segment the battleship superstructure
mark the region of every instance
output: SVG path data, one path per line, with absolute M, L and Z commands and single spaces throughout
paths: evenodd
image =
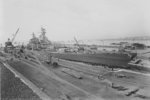
M 32 39 L 30 39 L 30 40 L 27 47 L 28 47 L 28 49 L 40 50 L 41 49 L 46 49 L 51 45 L 51 41 L 47 39 L 49 38 L 46 37 L 46 31 L 42 26 L 41 29 L 41 33 L 39 37 L 39 38 L 35 36 L 34 32 L 32 35 Z

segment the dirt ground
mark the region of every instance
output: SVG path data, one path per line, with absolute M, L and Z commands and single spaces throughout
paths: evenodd
M 97 77 L 86 74 L 81 74 L 83 78 L 83 79 L 80 80 L 73 77 L 72 76 L 65 73 L 63 73 L 62 68 L 63 70 L 63 66 L 61 66 L 57 68 L 54 69 L 49 66 L 45 64 L 49 70 L 53 70 L 58 76 L 72 83 L 85 90 L 90 92 L 91 94 L 98 95 L 102 97 L 107 100 L 109 99 L 112 100 L 149 100 L 150 98 L 150 76 L 134 72 L 133 73 L 129 71 L 119 71 L 107 73 L 102 76 L 102 80 L 99 80 Z M 76 72 L 79 73 L 81 72 Z M 94 67 L 93 65 L 92 67 Z M 100 72 L 101 74 L 101 71 Z
M 145 81 L 146 82 L 141 81 L 145 79 L 142 79 L 136 80 L 134 81 L 130 81 L 133 79 L 131 79 L 127 81 L 127 79 L 117 79 L 112 76 L 104 76 L 105 78 L 105 80 L 101 80 L 100 82 L 97 78 L 97 80 L 91 77 L 87 77 L 87 75 L 83 75 L 84 78 L 83 79 L 79 81 L 78 79 L 72 79 L 72 76 L 66 74 L 62 72 L 57 70 L 55 71 L 58 76 L 66 80 L 71 82 L 71 83 L 76 85 L 85 90 L 90 92 L 91 94 L 98 95 L 102 97 L 107 100 L 125 100 L 140 100 L 144 98 L 145 99 L 150 99 L 150 84 Z M 129 96 L 125 96 L 132 91 L 133 91 L 138 88 L 140 88 L 138 92 L 135 94 Z M 137 82 L 136 81 L 139 81 L 139 83 Z M 111 85 L 114 84 L 113 86 Z
M 19 99 L 28 100 L 41 100 L 30 88 L 23 83 L 20 79 L 15 77 L 16 76 L 1 64 L 0 65 L 1 73 L 0 77 L 1 75 L 0 79 L 1 77 L 1 100 L 21 100 Z

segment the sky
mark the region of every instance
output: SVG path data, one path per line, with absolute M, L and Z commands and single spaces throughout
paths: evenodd
M 33 31 L 37 37 L 39 36 L 41 27 L 45 28 L 47 32 L 46 35 L 50 40 L 55 41 L 73 40 L 74 36 L 78 39 L 92 39 L 115 38 L 119 38 L 133 36 L 137 36 L 150 35 L 150 0 L 0 0 L 0 43 L 6 42 L 8 38 L 12 38 L 13 34 L 16 32 L 17 28 L 21 28 L 20 29 L 16 37 L 15 41 L 27 42 L 32 36 Z

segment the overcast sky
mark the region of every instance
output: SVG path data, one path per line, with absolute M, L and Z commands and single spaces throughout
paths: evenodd
M 7 38 L 11 38 L 13 34 L 14 34 L 18 27 L 20 27 L 20 30 L 16 38 L 16 41 L 28 41 L 31 37 L 32 32 L 35 32 L 36 36 L 40 34 L 40 27 L 43 26 L 47 31 L 47 37 L 51 40 L 72 40 L 74 36 L 80 39 L 90 39 L 113 38 L 117 38 L 129 36 L 135 36 L 150 35 L 150 0 L 1 0 L 0 7 L 1 11 L 0 16 L 0 42 L 3 42 L 7 40 Z

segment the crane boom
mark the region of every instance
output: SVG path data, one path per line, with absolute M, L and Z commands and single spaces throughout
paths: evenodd
M 79 48 L 77 49 L 80 51 L 84 51 L 84 47 L 80 45 L 76 38 L 74 36 L 74 39 L 76 43 Z
M 11 41 L 12 42 L 13 42 L 19 30 L 19 28 L 18 28 Z
M 76 38 L 74 36 L 74 39 L 76 43 L 78 46 L 79 48 L 80 46 Z

